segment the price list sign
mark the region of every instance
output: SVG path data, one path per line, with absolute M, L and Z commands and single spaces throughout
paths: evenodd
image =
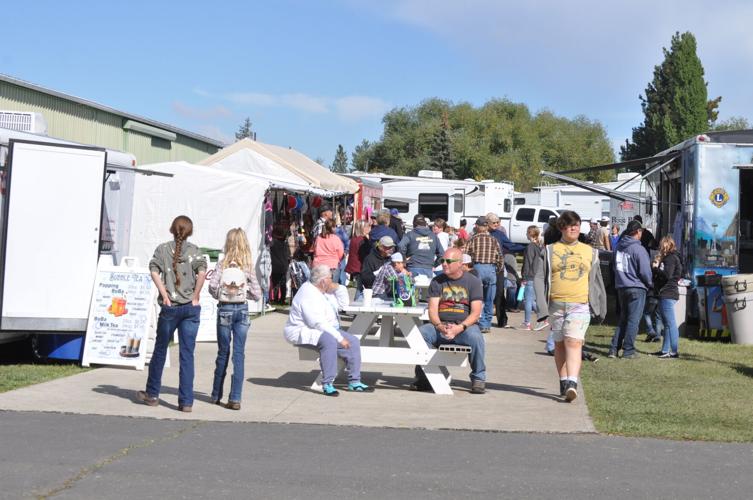
M 98 267 L 89 314 L 82 365 L 99 364 L 127 366 L 143 369 L 146 359 L 147 340 L 149 336 L 150 320 L 153 313 L 153 305 L 155 288 L 148 269 L 124 266 L 110 266 Z

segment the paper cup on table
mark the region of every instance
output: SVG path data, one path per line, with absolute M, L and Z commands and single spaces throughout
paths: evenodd
M 365 306 L 369 306 L 372 304 L 373 290 L 371 289 L 364 288 L 363 291 L 363 305 Z

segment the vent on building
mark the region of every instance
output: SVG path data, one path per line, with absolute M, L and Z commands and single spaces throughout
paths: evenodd
M 441 179 L 443 178 L 443 175 L 441 171 L 433 170 L 420 170 L 417 174 L 418 177 Z
M 4 111 L 0 110 L 0 128 L 4 128 L 19 131 L 47 135 L 47 124 L 42 114 L 33 112 Z

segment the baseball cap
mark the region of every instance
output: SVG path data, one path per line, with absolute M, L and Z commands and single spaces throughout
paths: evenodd
M 424 216 L 420 214 L 417 214 L 413 219 L 413 226 L 426 226 L 427 222 Z
M 398 216 L 399 214 L 398 210 L 396 208 L 392 208 L 391 210 L 390 208 L 390 214 L 393 216 Z
M 381 247 L 392 247 L 396 246 L 391 236 L 384 236 L 380 238 L 378 242 Z
M 399 252 L 395 252 L 395 253 L 391 255 L 390 260 L 393 262 L 404 262 L 404 260 L 402 254 Z
M 322 204 L 319 209 L 319 213 L 322 213 L 326 211 L 332 211 L 332 207 L 328 204 Z
M 464 264 L 468 264 L 472 263 L 472 259 L 470 255 L 468 254 L 463 254 L 462 257 L 462 263 Z
M 487 219 L 485 216 L 481 216 L 477 218 L 476 225 L 481 226 L 485 226 L 488 224 Z

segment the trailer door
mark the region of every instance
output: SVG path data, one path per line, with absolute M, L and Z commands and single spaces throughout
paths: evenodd
M 106 151 L 95 148 L 23 141 L 11 141 L 7 169 L 7 194 L 3 208 L 2 248 L 0 252 L 0 329 L 10 331 L 85 331 L 99 251 L 104 184 L 106 169 Z

